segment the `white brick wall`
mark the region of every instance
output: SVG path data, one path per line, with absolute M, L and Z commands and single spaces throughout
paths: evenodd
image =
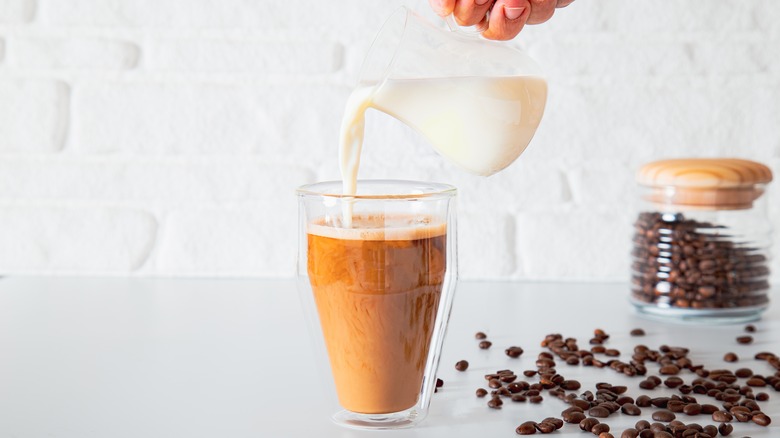
M 296 234 L 295 186 L 338 177 L 336 150 L 341 112 L 370 41 L 384 19 L 403 2 L 431 17 L 426 0 L 359 0 L 282 2 L 265 0 L 0 0 L 0 274 L 293 276 Z M 528 27 L 513 44 L 526 48 L 546 69 L 551 90 L 546 113 L 535 140 L 517 164 L 489 179 L 464 174 L 435 154 L 415 132 L 387 116 L 370 114 L 361 177 L 431 179 L 459 186 L 461 272 L 463 278 L 516 279 L 626 279 L 634 196 L 633 173 L 646 160 L 683 156 L 740 156 L 767 162 L 780 177 L 780 2 L 759 0 L 717 0 L 705 3 L 685 0 L 578 0 L 544 25 Z M 776 225 L 775 254 L 780 253 L 780 187 L 771 192 L 770 212 Z M 775 278 L 780 280 L 780 257 L 774 257 Z

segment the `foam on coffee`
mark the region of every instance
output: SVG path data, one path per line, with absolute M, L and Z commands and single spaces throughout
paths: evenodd
M 413 240 L 429 238 L 444 235 L 446 231 L 445 221 L 429 216 L 409 216 L 405 215 L 387 216 L 383 214 L 359 215 L 352 218 L 351 228 L 345 228 L 325 224 L 329 222 L 325 218 L 321 218 L 308 224 L 307 232 L 314 235 L 343 240 L 380 241 L 389 240 Z

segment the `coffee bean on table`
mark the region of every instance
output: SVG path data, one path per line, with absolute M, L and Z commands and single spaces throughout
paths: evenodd
M 592 430 L 593 426 L 594 426 L 600 423 L 601 422 L 597 419 L 592 417 L 588 417 L 588 418 L 583 419 L 579 424 L 580 429 L 587 432 Z
M 458 361 L 455 365 L 455 369 L 459 371 L 465 371 L 467 370 L 469 365 L 468 361 L 464 360 L 460 360 L 462 361 Z
M 623 431 L 620 437 L 621 438 L 637 438 L 639 434 L 639 430 L 638 432 L 635 428 L 628 428 Z
M 491 347 L 492 343 L 492 342 L 485 340 L 486 341 L 482 341 L 478 344 L 480 349 L 488 349 Z
M 647 407 L 651 406 L 651 399 L 649 396 L 642 394 L 636 398 L 635 404 L 640 407 Z
M 444 381 L 442 379 L 438 378 L 437 377 L 435 387 L 438 388 L 439 388 L 443 387 L 444 383 Z
M 537 429 L 536 428 L 536 423 L 532 421 L 526 421 L 516 428 L 516 433 L 520 435 L 528 435 L 535 434 Z
M 476 391 L 476 396 L 481 398 L 486 396 L 488 392 L 488 391 L 483 388 L 478 388 Z
M 753 342 L 753 337 L 749 335 L 744 335 L 746 336 L 740 336 L 736 338 L 737 342 L 741 344 L 749 344 Z
M 735 353 L 731 352 L 727 352 L 724 356 L 724 361 L 729 362 L 736 362 L 738 361 L 738 357 Z
M 556 430 L 555 426 L 553 424 L 545 422 L 539 422 L 541 423 L 536 423 L 536 426 L 537 430 L 543 434 L 547 434 L 552 432 Z
M 542 421 L 543 423 L 547 423 L 551 424 L 556 428 L 554 429 L 559 429 L 563 427 L 564 423 L 560 418 L 550 417 L 543 419 Z
M 522 348 L 514 346 L 511 346 L 505 350 L 506 355 L 512 358 L 516 358 L 523 354 L 524 350 Z
M 652 414 L 652 419 L 656 421 L 665 422 L 669 422 L 675 419 L 676 415 L 672 412 L 668 410 L 663 409 L 657 411 Z
M 757 424 L 761 426 L 768 426 L 771 422 L 771 418 L 769 417 L 765 414 L 761 412 L 758 413 L 752 416 L 752 421 Z
M 745 326 L 744 330 L 747 332 L 752 333 L 756 331 L 756 327 L 754 325 L 750 324 L 749 324 Z
M 680 370 L 678 366 L 669 364 L 671 365 L 667 365 L 663 366 L 659 369 L 659 373 L 663 375 L 674 375 L 679 374 Z
M 525 395 L 521 394 L 514 394 L 511 396 L 511 400 L 515 402 L 523 402 L 527 401 L 527 397 Z
M 496 396 L 493 396 L 490 401 L 487 403 L 488 407 L 495 409 L 500 409 L 503 404 L 503 402 L 500 397 Z
M 732 414 L 726 411 L 717 411 L 712 414 L 712 420 L 716 422 L 725 423 L 730 422 L 734 419 L 733 418 Z
M 746 368 L 739 368 L 741 369 L 737 369 L 734 373 L 737 377 L 742 378 L 748 378 L 752 376 L 754 372 L 750 369 Z
M 563 415 L 563 419 L 566 423 L 573 424 L 579 424 L 582 420 L 586 419 L 586 417 L 584 413 L 580 412 L 572 412 L 571 414 L 564 416 Z
M 686 415 L 692 415 L 690 416 L 699 415 L 702 411 L 702 406 L 696 403 L 692 403 L 684 406 L 683 411 Z
M 755 400 L 760 401 L 766 401 L 770 399 L 769 394 L 768 394 L 764 392 L 760 392 L 755 395 Z
M 627 403 L 621 406 L 621 412 L 626 415 L 635 416 L 637 416 L 641 414 L 641 409 L 636 405 L 632 403 Z
M 588 411 L 588 414 L 593 417 L 601 418 L 605 418 L 609 416 L 611 413 L 606 407 L 600 406 L 595 406 Z
M 589 430 L 595 435 L 599 435 L 602 433 L 609 432 L 610 428 L 609 424 L 603 423 L 599 423 L 595 425 Z
M 475 338 L 479 340 L 486 339 L 487 337 L 485 333 L 483 332 L 478 332 L 475 334 Z
M 643 329 L 639 328 L 634 328 L 636 329 L 631 330 L 630 335 L 633 336 L 643 336 L 645 335 L 645 331 Z
M 718 429 L 719 433 L 723 436 L 727 436 L 730 435 L 733 430 L 733 426 L 731 424 L 723 423 L 719 425 Z

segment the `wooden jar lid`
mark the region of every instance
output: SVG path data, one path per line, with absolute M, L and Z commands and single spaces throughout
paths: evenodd
M 755 200 L 763 194 L 763 185 L 772 181 L 772 172 L 767 166 L 753 161 L 738 159 L 714 159 L 699 158 L 695 159 L 674 159 L 651 162 L 642 167 L 637 174 L 637 182 L 652 189 L 646 198 L 657 204 L 681 205 L 709 209 L 739 209 L 750 208 Z

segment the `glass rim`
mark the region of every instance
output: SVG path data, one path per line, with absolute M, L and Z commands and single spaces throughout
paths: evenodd
M 296 194 L 301 197 L 307 196 L 339 199 L 390 200 L 407 200 L 430 199 L 453 197 L 457 194 L 457 188 L 451 185 L 440 183 L 409 180 L 379 179 L 370 179 L 366 180 L 357 180 L 358 187 L 387 185 L 386 186 L 400 187 L 397 193 L 360 194 L 348 195 L 341 193 L 342 181 L 326 181 L 303 185 L 296 189 Z M 403 193 L 403 188 L 416 189 L 414 193 Z

